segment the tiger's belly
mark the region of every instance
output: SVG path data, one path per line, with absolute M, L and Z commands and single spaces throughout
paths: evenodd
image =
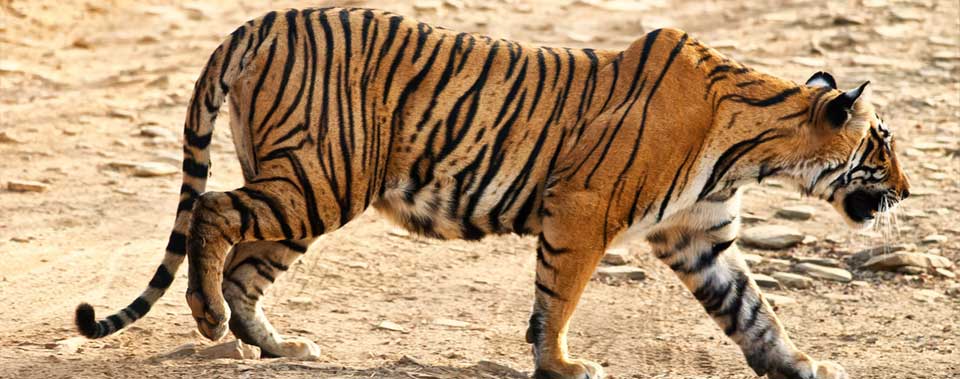
M 433 238 L 477 240 L 489 234 L 501 234 L 510 233 L 527 234 L 539 232 L 539 216 L 535 209 L 539 206 L 540 198 L 536 184 L 529 189 L 517 186 L 502 185 L 511 181 L 494 178 L 484 181 L 481 174 L 471 178 L 463 175 L 447 175 L 439 173 L 428 182 L 419 184 L 409 179 L 388 181 L 383 196 L 373 203 L 374 208 L 398 225 L 413 233 Z

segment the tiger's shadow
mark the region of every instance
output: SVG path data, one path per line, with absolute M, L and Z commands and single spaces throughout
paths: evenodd
M 531 377 L 526 373 L 522 372 L 501 364 L 489 361 L 482 361 L 467 367 L 456 367 L 426 364 L 417 361 L 409 357 L 405 356 L 394 362 L 387 363 L 379 367 L 360 369 L 313 362 L 294 361 L 282 359 L 264 362 L 258 365 L 256 377 L 261 373 L 267 376 L 277 375 L 298 377 L 301 373 L 311 377 L 328 378 L 372 378 L 395 379 L 415 379 L 419 378 L 430 379 L 524 379 Z

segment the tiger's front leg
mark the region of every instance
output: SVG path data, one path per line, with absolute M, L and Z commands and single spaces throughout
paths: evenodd
M 842 367 L 832 362 L 816 361 L 797 349 L 788 336 L 771 307 L 765 299 L 751 276 L 748 268 L 735 245 L 738 227 L 737 212 L 697 212 L 701 214 L 725 214 L 724 218 L 716 220 L 709 224 L 689 221 L 685 224 L 714 225 L 702 230 L 682 225 L 664 227 L 650 234 L 648 238 L 658 258 L 669 265 L 721 328 L 725 334 L 740 346 L 750 367 L 759 375 L 774 379 L 845 379 L 847 375 Z

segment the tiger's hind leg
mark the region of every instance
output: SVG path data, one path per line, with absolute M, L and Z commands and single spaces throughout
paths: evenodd
M 187 255 L 189 262 L 187 301 L 200 331 L 205 337 L 215 340 L 222 338 L 227 333 L 227 322 L 230 318 L 230 311 L 223 296 L 222 288 L 225 258 L 230 248 L 239 243 L 257 241 L 301 240 L 316 237 L 339 226 L 336 221 L 310 216 L 314 205 L 296 194 L 297 188 L 292 189 L 288 181 L 266 181 L 255 183 L 250 183 L 234 191 L 203 193 L 196 202 L 187 241 Z
M 228 326 L 235 336 L 244 342 L 261 347 L 264 357 L 285 357 L 301 359 L 315 359 L 319 357 L 320 349 L 316 344 L 309 340 L 299 337 L 283 336 L 271 325 L 262 309 L 262 297 L 268 287 L 306 252 L 308 247 L 315 239 L 304 240 L 243 242 L 234 246 L 228 257 L 224 273 L 223 292 L 232 314 Z

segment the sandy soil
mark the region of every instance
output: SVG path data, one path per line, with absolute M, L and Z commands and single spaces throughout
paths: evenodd
M 324 350 L 320 361 L 153 359 L 185 343 L 202 344 L 182 296 L 186 280 L 181 272 L 170 293 L 144 320 L 117 336 L 80 344 L 72 327 L 73 309 L 80 300 L 90 301 L 103 314 L 126 304 L 143 288 L 161 256 L 176 205 L 179 176 L 134 177 L 128 162 L 179 163 L 179 133 L 193 82 L 210 52 L 235 26 L 270 9 L 305 6 L 304 2 L 216 1 L 209 2 L 0 0 L 0 185 L 0 376 L 6 378 L 136 377 L 523 378 L 533 369 L 528 345 L 522 340 L 533 292 L 534 241 L 514 236 L 488 238 L 479 243 L 426 241 L 399 234 L 371 213 L 317 242 L 305 258 L 267 293 L 268 314 L 281 331 L 315 340 Z M 867 247 L 914 242 L 916 251 L 930 251 L 960 263 L 960 6 L 955 0 L 923 1 L 850 0 L 845 2 L 716 0 L 700 4 L 684 1 L 459 1 L 379 2 L 369 4 L 452 28 L 550 45 L 620 48 L 654 27 L 677 26 L 754 67 L 801 82 L 817 70 L 830 70 L 845 87 L 871 79 L 874 98 L 900 142 L 898 148 L 916 191 L 902 206 L 898 230 L 852 232 L 831 209 L 773 185 L 748 190 L 746 209 L 771 223 L 791 225 L 818 240 L 784 251 L 749 251 L 767 258 L 824 257 L 842 259 Z M 956 280 L 934 275 L 877 274 L 844 264 L 858 281 L 851 283 L 817 281 L 812 289 L 771 291 L 797 300 L 778 309 L 799 347 L 815 356 L 843 362 L 854 378 L 960 378 L 960 307 Z M 674 276 L 639 244 L 630 245 L 632 263 L 648 271 L 644 281 L 597 281 L 589 287 L 574 320 L 569 342 L 576 355 L 600 361 L 615 378 L 754 378 L 739 353 Z M 213 140 L 214 170 L 209 189 L 230 189 L 241 181 L 227 129 L 221 126 Z M 777 205 L 810 203 L 817 211 L 812 221 L 798 222 L 772 218 Z M 49 186 L 44 192 L 6 191 L 7 181 L 36 180 Z M 384 320 L 402 325 L 402 333 L 375 327 Z M 946 236 L 946 242 L 920 243 L 930 233 Z M 437 319 L 463 320 L 468 326 L 443 326 Z M 763 263 L 755 271 L 770 272 Z

